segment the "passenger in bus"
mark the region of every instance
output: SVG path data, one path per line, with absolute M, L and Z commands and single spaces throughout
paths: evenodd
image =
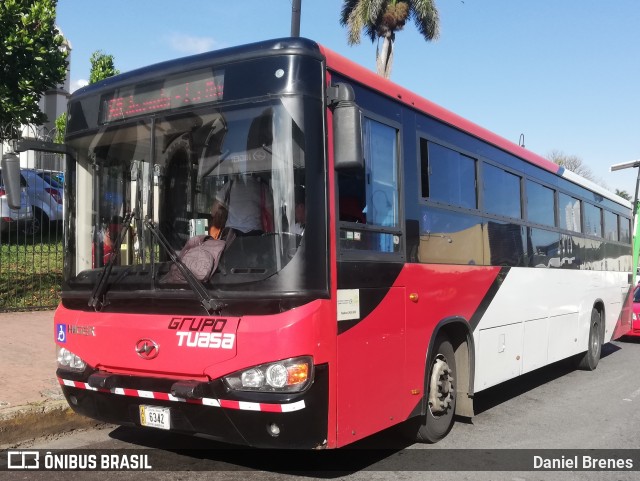
M 113 216 L 103 230 L 103 265 L 107 264 L 112 256 L 116 255 L 114 248 L 121 230 L 122 230 L 122 218 L 119 216 Z
M 228 207 L 223 201 L 216 199 L 213 202 L 210 213 L 210 219 L 208 232 L 211 237 L 215 239 L 221 239 L 223 236 L 223 230 L 225 229 L 228 217 Z
M 233 240 L 235 236 L 234 231 L 225 227 L 228 215 L 228 209 L 224 201 L 216 198 L 213 202 L 210 212 L 208 235 L 198 235 L 189 239 L 181 250 L 178 257 L 185 267 L 190 270 L 199 281 L 208 282 L 216 270 L 221 256 L 224 250 Z M 161 278 L 160 282 L 164 284 L 179 284 L 188 282 L 176 264 L 172 264 L 167 274 Z

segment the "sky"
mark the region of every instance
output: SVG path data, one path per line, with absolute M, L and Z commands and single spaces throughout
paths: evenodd
M 610 172 L 610 166 L 640 158 L 640 1 L 633 0 L 435 0 L 440 14 L 440 39 L 426 43 L 411 22 L 398 33 L 391 80 L 517 144 L 523 133 L 526 148 L 544 156 L 555 150 L 579 157 L 603 186 L 635 193 L 636 169 Z M 98 49 L 114 56 L 116 68 L 123 72 L 173 58 L 268 39 L 289 36 L 291 28 L 291 0 L 188 0 L 58 0 L 57 24 L 72 45 L 71 77 L 72 91 L 85 83 L 89 76 L 91 54 Z M 302 0 L 300 33 L 374 71 L 376 46 L 365 36 L 359 46 L 348 46 L 346 29 L 339 24 L 342 0 Z

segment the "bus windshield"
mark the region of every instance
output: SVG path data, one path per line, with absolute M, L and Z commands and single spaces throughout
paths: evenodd
M 71 290 L 90 290 L 102 275 L 105 266 L 111 264 L 106 284 L 110 293 L 135 290 L 188 291 L 187 283 L 170 275 L 172 263 L 168 249 L 179 255 L 189 240 L 197 236 L 222 236 L 226 243 L 218 264 L 204 282 L 207 288 L 233 287 L 270 278 L 286 267 L 297 255 L 305 230 L 305 133 L 303 100 L 293 95 L 249 104 L 205 107 L 157 117 L 133 119 L 115 126 L 105 125 L 88 135 L 78 137 L 68 142 L 77 153 L 76 163 L 71 163 L 67 183 L 70 197 L 65 282 Z M 154 224 L 172 249 L 164 248 L 145 226 L 148 221 Z M 221 226 L 215 213 L 221 204 L 227 210 Z

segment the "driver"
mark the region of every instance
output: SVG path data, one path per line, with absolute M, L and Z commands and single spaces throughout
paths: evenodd
M 225 226 L 234 229 L 237 234 L 243 236 L 259 235 L 273 230 L 273 201 L 267 186 L 251 175 L 242 175 L 233 179 L 227 189 L 231 189 L 228 196 L 228 218 Z

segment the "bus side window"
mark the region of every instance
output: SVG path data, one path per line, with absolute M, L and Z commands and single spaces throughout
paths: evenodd
M 340 221 L 358 224 L 366 224 L 370 227 L 360 233 L 356 226 L 345 228 L 345 232 L 341 233 L 341 245 L 347 250 L 370 250 L 386 252 L 395 252 L 399 249 L 395 236 L 386 229 L 381 229 L 382 232 L 375 232 L 375 227 L 386 228 L 399 228 L 398 144 L 398 132 L 396 128 L 365 117 L 363 121 L 364 141 L 364 168 L 338 172 L 339 210 Z
M 370 224 L 387 227 L 393 227 L 398 226 L 398 204 L 397 129 L 370 119 L 364 118 L 365 146 L 364 145 L 366 177 L 367 217 Z

